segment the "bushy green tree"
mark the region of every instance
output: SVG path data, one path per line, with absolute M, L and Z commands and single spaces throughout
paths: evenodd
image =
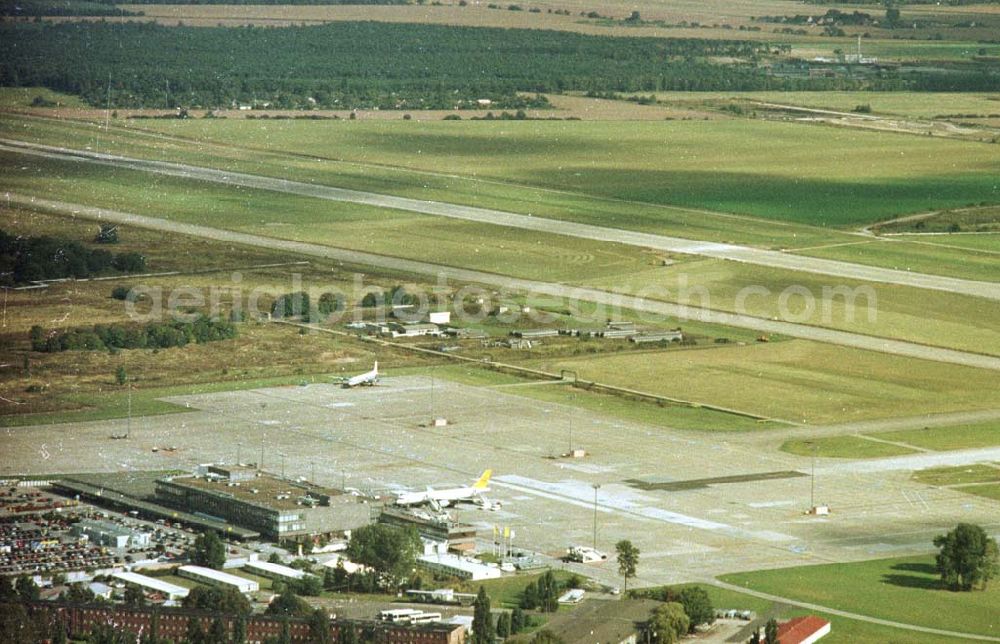
M 617 559 L 619 574 L 623 576 L 624 580 L 624 590 L 627 592 L 628 579 L 635 576 L 639 560 L 640 551 L 628 540 L 621 540 L 616 545 Z
M 211 530 L 207 530 L 199 535 L 195 540 L 193 547 L 189 555 L 192 562 L 196 565 L 207 567 L 218 570 L 221 570 L 226 560 L 226 549 L 225 544 L 216 532 Z
M 1000 572 L 1000 554 L 996 540 L 990 537 L 980 525 L 960 523 L 951 531 L 934 539 L 934 545 L 940 549 L 936 559 L 936 567 L 944 583 L 953 590 L 968 591 L 977 586 L 985 589 L 988 582 Z
M 682 589 L 678 595 L 677 601 L 683 606 L 684 610 L 690 621 L 690 632 L 694 632 L 697 626 L 704 624 L 712 624 L 715 620 L 715 609 L 707 592 L 699 586 L 689 586 Z
M 384 524 L 371 524 L 354 530 L 345 554 L 351 561 L 372 568 L 377 574 L 381 586 L 388 588 L 396 588 L 412 571 L 421 545 L 419 535 L 414 528 L 401 528 Z
M 649 631 L 649 640 L 655 644 L 672 644 L 679 642 L 681 638 L 689 632 L 690 626 L 690 621 L 681 604 L 676 602 L 667 602 L 654 609 L 651 619 L 647 627 Z

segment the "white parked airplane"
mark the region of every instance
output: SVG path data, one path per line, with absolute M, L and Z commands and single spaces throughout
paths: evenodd
M 396 500 L 396 504 L 405 506 L 410 505 L 428 504 L 442 507 L 461 502 L 481 503 L 484 507 L 492 507 L 483 495 L 489 491 L 488 483 L 493 471 L 488 469 L 484 471 L 478 480 L 471 486 L 436 490 L 429 487 L 426 491 L 401 493 Z
M 378 383 L 379 379 L 378 368 L 378 364 L 375 360 L 374 367 L 371 371 L 343 380 L 342 383 L 345 388 L 352 388 L 358 386 L 372 386 Z

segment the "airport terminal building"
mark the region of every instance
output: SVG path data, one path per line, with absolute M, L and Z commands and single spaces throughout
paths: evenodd
M 286 479 L 245 467 L 210 466 L 203 475 L 178 476 L 157 480 L 155 495 L 159 503 L 184 510 L 225 520 L 241 527 L 257 531 L 264 537 L 275 541 L 290 540 L 300 541 L 315 535 L 335 535 L 370 523 L 371 509 L 367 499 L 338 490 Z

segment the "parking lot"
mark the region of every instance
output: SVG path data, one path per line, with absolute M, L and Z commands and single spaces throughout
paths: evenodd
M 11 429 L 1 466 L 3 472 L 126 471 L 190 467 L 205 462 L 264 462 L 265 470 L 316 479 L 318 483 L 387 493 L 397 489 L 470 484 L 486 468 L 495 470 L 489 497 L 502 503 L 500 511 L 459 508 L 458 519 L 480 526 L 482 539 L 489 539 L 494 525 L 514 528 L 514 546 L 558 557 L 571 544 L 591 545 L 596 528 L 597 548 L 610 552 L 619 539 L 630 539 L 642 550 L 638 582 L 663 583 L 704 578 L 726 572 L 824 562 L 847 561 L 931 551 L 931 538 L 961 520 L 996 525 L 996 502 L 910 482 L 905 463 L 881 469 L 871 460 L 864 469 L 827 464 L 811 477 L 811 459 L 775 452 L 737 434 L 663 430 L 515 395 L 516 388 L 475 387 L 414 376 L 385 379 L 379 387 L 347 390 L 330 384 L 196 395 L 170 399 L 191 408 L 189 413 L 133 419 L 131 439 L 109 441 L 122 421 Z M 613 561 L 599 564 L 571 564 L 611 584 L 619 584 Z M 806 516 L 814 488 L 815 501 L 832 506 L 830 517 Z M 557 458 L 573 444 L 589 453 L 582 459 Z M 448 426 L 430 427 L 434 417 L 448 418 Z M 46 442 L 49 456 L 42 458 L 36 446 Z M 161 445 L 177 446 L 176 451 L 152 450 Z

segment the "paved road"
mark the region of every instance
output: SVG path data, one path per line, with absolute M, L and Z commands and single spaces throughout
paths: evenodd
M 810 610 L 880 625 L 946 637 L 981 641 L 1000 642 L 1000 637 L 958 632 L 893 621 L 845 611 L 821 605 L 791 599 L 753 590 L 718 580 L 713 578 L 709 583 L 722 588 L 772 601 L 805 608 Z
M 607 307 L 634 310 L 664 319 L 670 318 L 700 321 L 892 354 L 982 368 L 1000 370 L 1000 358 L 919 344 L 708 309 L 698 308 L 628 296 L 595 289 L 571 287 L 561 284 L 519 279 L 501 275 L 337 248 L 310 243 L 285 240 L 172 221 L 124 212 L 18 195 L 10 193 L 9 202 L 61 213 L 70 213 L 87 218 L 137 226 L 220 241 L 289 252 L 298 255 L 318 257 L 364 266 L 371 266 L 418 275 L 432 276 L 440 282 L 474 283 L 511 291 L 550 297 L 601 304 Z
M 908 286 L 1000 300 L 1000 284 L 903 271 L 804 256 L 729 244 L 700 241 L 591 225 L 460 205 L 343 189 L 275 178 L 159 161 L 145 160 L 4 139 L 0 139 L 0 150 L 31 154 L 55 159 L 85 161 L 129 169 L 312 197 L 341 202 L 348 202 L 505 226 L 672 252 L 698 255 L 776 268 L 820 274 L 846 279 Z

